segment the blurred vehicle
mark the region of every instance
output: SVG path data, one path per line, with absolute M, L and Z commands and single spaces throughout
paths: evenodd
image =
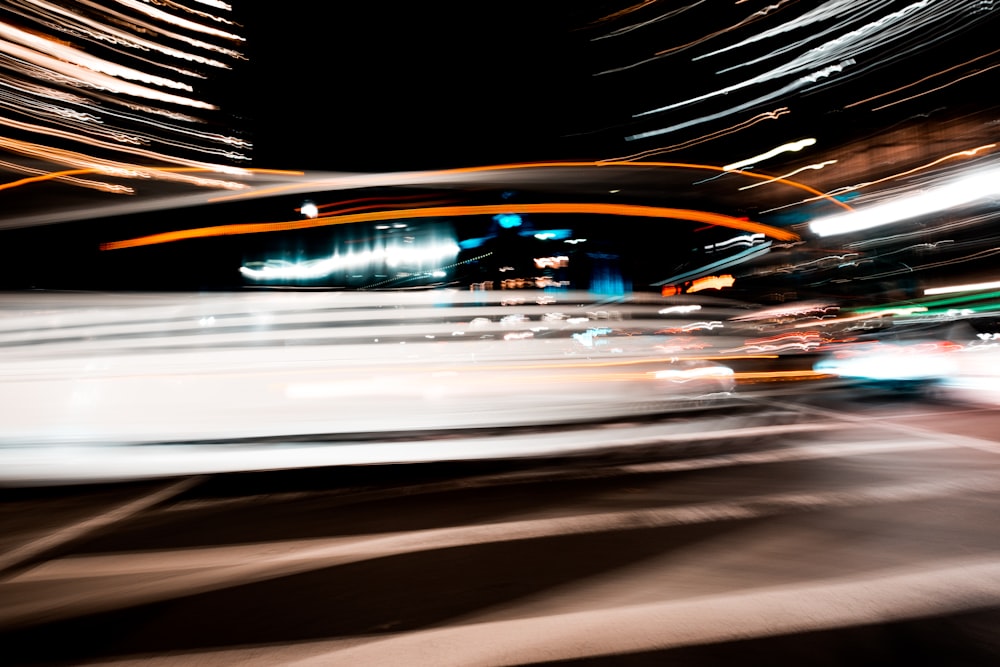
M 1000 406 L 1000 347 L 995 343 L 983 345 L 970 345 L 954 352 L 951 356 L 954 366 L 953 372 L 938 383 L 936 389 L 938 397 L 965 403 Z
M 815 371 L 839 377 L 851 381 L 855 384 L 877 390 L 910 394 L 933 394 L 946 379 L 955 375 L 957 367 L 951 353 L 961 347 L 944 341 L 896 342 L 876 340 L 868 342 L 841 345 L 814 365 Z
M 991 339 L 978 338 L 964 330 L 960 334 L 938 339 L 902 342 L 878 340 L 841 346 L 813 366 L 815 370 L 849 380 L 860 386 L 901 394 L 910 394 L 966 403 L 1000 405 L 1000 343 Z

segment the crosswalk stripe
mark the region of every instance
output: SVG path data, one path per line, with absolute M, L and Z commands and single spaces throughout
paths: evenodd
M 367 643 L 318 655 L 291 663 L 297 667 L 374 664 L 502 666 L 640 652 L 911 619 L 1000 605 L 1000 563 L 995 559 L 968 559 L 930 563 L 886 572 L 678 600 L 430 629 L 375 639 Z
M 277 578 L 312 570 L 382 557 L 440 549 L 552 537 L 752 519 L 804 511 L 815 511 L 887 503 L 911 502 L 964 494 L 1000 492 L 1000 479 L 993 473 L 880 486 L 855 487 L 836 491 L 770 494 L 729 501 L 512 521 L 467 526 L 447 527 L 353 538 L 335 538 L 295 543 L 288 547 L 273 543 L 237 548 L 226 547 L 236 559 L 198 569 L 190 568 L 190 560 L 178 574 L 152 580 L 123 578 L 116 586 L 104 578 L 90 583 L 100 593 L 85 586 L 64 587 L 34 596 L 23 595 L 0 607 L 0 624 L 11 626 L 114 609 Z M 115 558 L 120 572 L 127 572 L 132 555 L 69 558 L 45 564 L 10 580 L 23 589 L 30 582 L 45 582 L 50 573 L 64 572 L 61 578 L 79 576 L 84 581 L 104 559 L 104 568 Z M 145 560 L 158 559 L 164 573 L 171 573 L 170 561 L 176 552 L 159 552 Z M 184 551 L 184 558 L 191 558 L 191 551 Z M 213 550 L 200 550 L 211 557 Z

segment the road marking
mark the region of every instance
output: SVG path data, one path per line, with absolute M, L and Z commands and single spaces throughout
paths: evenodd
M 1000 454 L 1000 442 L 945 432 L 904 424 L 893 423 L 883 416 L 875 417 L 856 416 L 845 412 L 794 403 L 777 402 L 753 397 L 744 397 L 749 401 L 774 407 L 779 406 L 786 409 L 795 409 L 858 426 L 869 426 L 917 437 L 944 440 L 963 446 L 995 454 Z
M 949 442 L 919 441 L 883 442 L 836 443 L 821 445 L 803 445 L 777 449 L 662 462 L 644 463 L 623 466 L 619 469 L 626 473 L 650 473 L 684 471 L 742 465 L 751 465 L 855 456 L 871 454 L 955 448 Z
M 930 412 L 919 413 L 907 412 L 899 412 L 885 416 L 886 419 L 901 419 L 913 417 L 917 418 L 936 417 L 976 414 L 995 413 L 994 416 L 1000 416 L 1000 409 L 994 406 L 985 406 L 981 407 L 971 407 L 960 409 L 945 410 Z
M 20 596 L 0 595 L 0 625 L 9 627 L 78 616 L 269 580 L 304 572 L 383 557 L 441 549 L 553 537 L 753 519 L 799 512 L 927 500 L 963 494 L 1000 492 L 1000 479 L 994 474 L 978 474 L 954 478 L 874 487 L 858 487 L 829 492 L 772 494 L 725 502 L 712 502 L 687 505 L 439 528 L 357 537 L 345 537 L 166 552 L 64 558 L 41 565 L 10 580 L 19 586 Z M 117 580 L 93 577 L 98 572 L 126 574 L 157 572 L 167 575 L 153 580 L 143 577 L 131 581 L 126 575 Z M 79 579 L 71 586 L 53 588 L 43 584 L 51 579 Z M 43 586 L 33 595 L 25 585 L 42 582 Z
M 191 477 L 176 481 L 141 497 L 127 502 L 103 513 L 64 527 L 54 532 L 29 542 L 0 556 L 0 581 L 9 577 L 12 572 L 26 565 L 46 552 L 69 543 L 89 534 L 135 515 L 162 501 L 186 491 L 202 480 L 200 477 Z
M 234 498 L 202 499 L 174 503 L 163 508 L 164 512 L 196 511 L 209 508 L 267 502 L 287 502 L 307 498 L 326 496 L 331 506 L 341 506 L 388 498 L 409 497 L 426 494 L 550 481 L 564 481 L 598 479 L 623 475 L 664 473 L 727 467 L 846 457 L 872 454 L 943 449 L 959 447 L 946 442 L 916 441 L 839 443 L 820 445 L 798 445 L 759 451 L 692 458 L 679 460 L 590 468 L 579 470 L 562 467 L 558 470 L 535 470 L 487 475 L 383 489 L 360 489 L 353 492 L 340 489 L 317 492 L 304 491 L 244 496 Z M 802 432 L 821 428 L 813 424 L 810 429 L 785 430 L 785 433 Z
M 369 643 L 332 651 L 291 663 L 297 667 L 320 665 L 394 664 L 446 666 L 451 665 L 516 665 L 640 652 L 889 622 L 985 608 L 1000 604 L 1000 563 L 995 559 L 957 559 L 928 566 L 903 568 L 881 573 L 678 600 L 430 629 L 375 639 Z
M 823 424 L 806 423 L 740 427 L 711 430 L 694 430 L 697 426 L 686 425 L 692 430 L 663 433 L 664 425 L 655 423 L 641 426 L 554 433 L 382 442 L 303 442 L 292 445 L 222 444 L 207 442 L 195 445 L 173 444 L 111 447 L 107 446 L 43 447 L 0 447 L 0 479 L 25 486 L 38 480 L 55 481 L 107 481 L 281 469 L 297 469 L 345 465 L 363 465 L 501 459 L 563 455 L 605 449 L 707 442 L 818 431 Z

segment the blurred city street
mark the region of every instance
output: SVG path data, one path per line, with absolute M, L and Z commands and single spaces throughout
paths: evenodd
M 986 664 L 1000 656 L 995 630 L 1000 606 L 1000 533 L 994 520 L 1000 500 L 1000 442 L 997 409 L 874 396 L 833 386 L 796 397 L 749 397 L 771 424 L 687 442 L 649 440 L 633 447 L 493 462 L 390 465 L 191 477 L 119 486 L 6 490 L 2 517 L 5 555 L 0 622 L 6 655 L 19 664 L 391 664 L 712 664 L 733 659 L 752 666 L 808 660 L 817 664 L 882 664 L 902 659 L 954 664 Z M 710 434 L 712 417 L 688 418 Z
M 0 665 L 21 665 L 385 665 L 983 666 L 1000 664 L 1000 173 L 999 50 L 1000 3 L 953 0 L 842 0 L 661 3 L 567 0 L 484 3 L 229 3 L 218 0 L 10 0 L 0 23 L 0 641 Z

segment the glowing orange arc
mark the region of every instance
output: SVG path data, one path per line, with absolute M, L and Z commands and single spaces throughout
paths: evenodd
M 682 220 L 698 222 L 763 234 L 782 241 L 794 241 L 800 239 L 797 234 L 783 229 L 722 214 L 695 210 L 636 205 L 601 203 L 541 203 L 531 204 L 444 206 L 350 214 L 281 222 L 232 224 L 173 231 L 101 244 L 101 250 L 113 250 L 173 242 L 187 239 L 293 230 L 362 222 L 438 217 L 456 217 L 480 215 L 550 213 L 611 215 Z

